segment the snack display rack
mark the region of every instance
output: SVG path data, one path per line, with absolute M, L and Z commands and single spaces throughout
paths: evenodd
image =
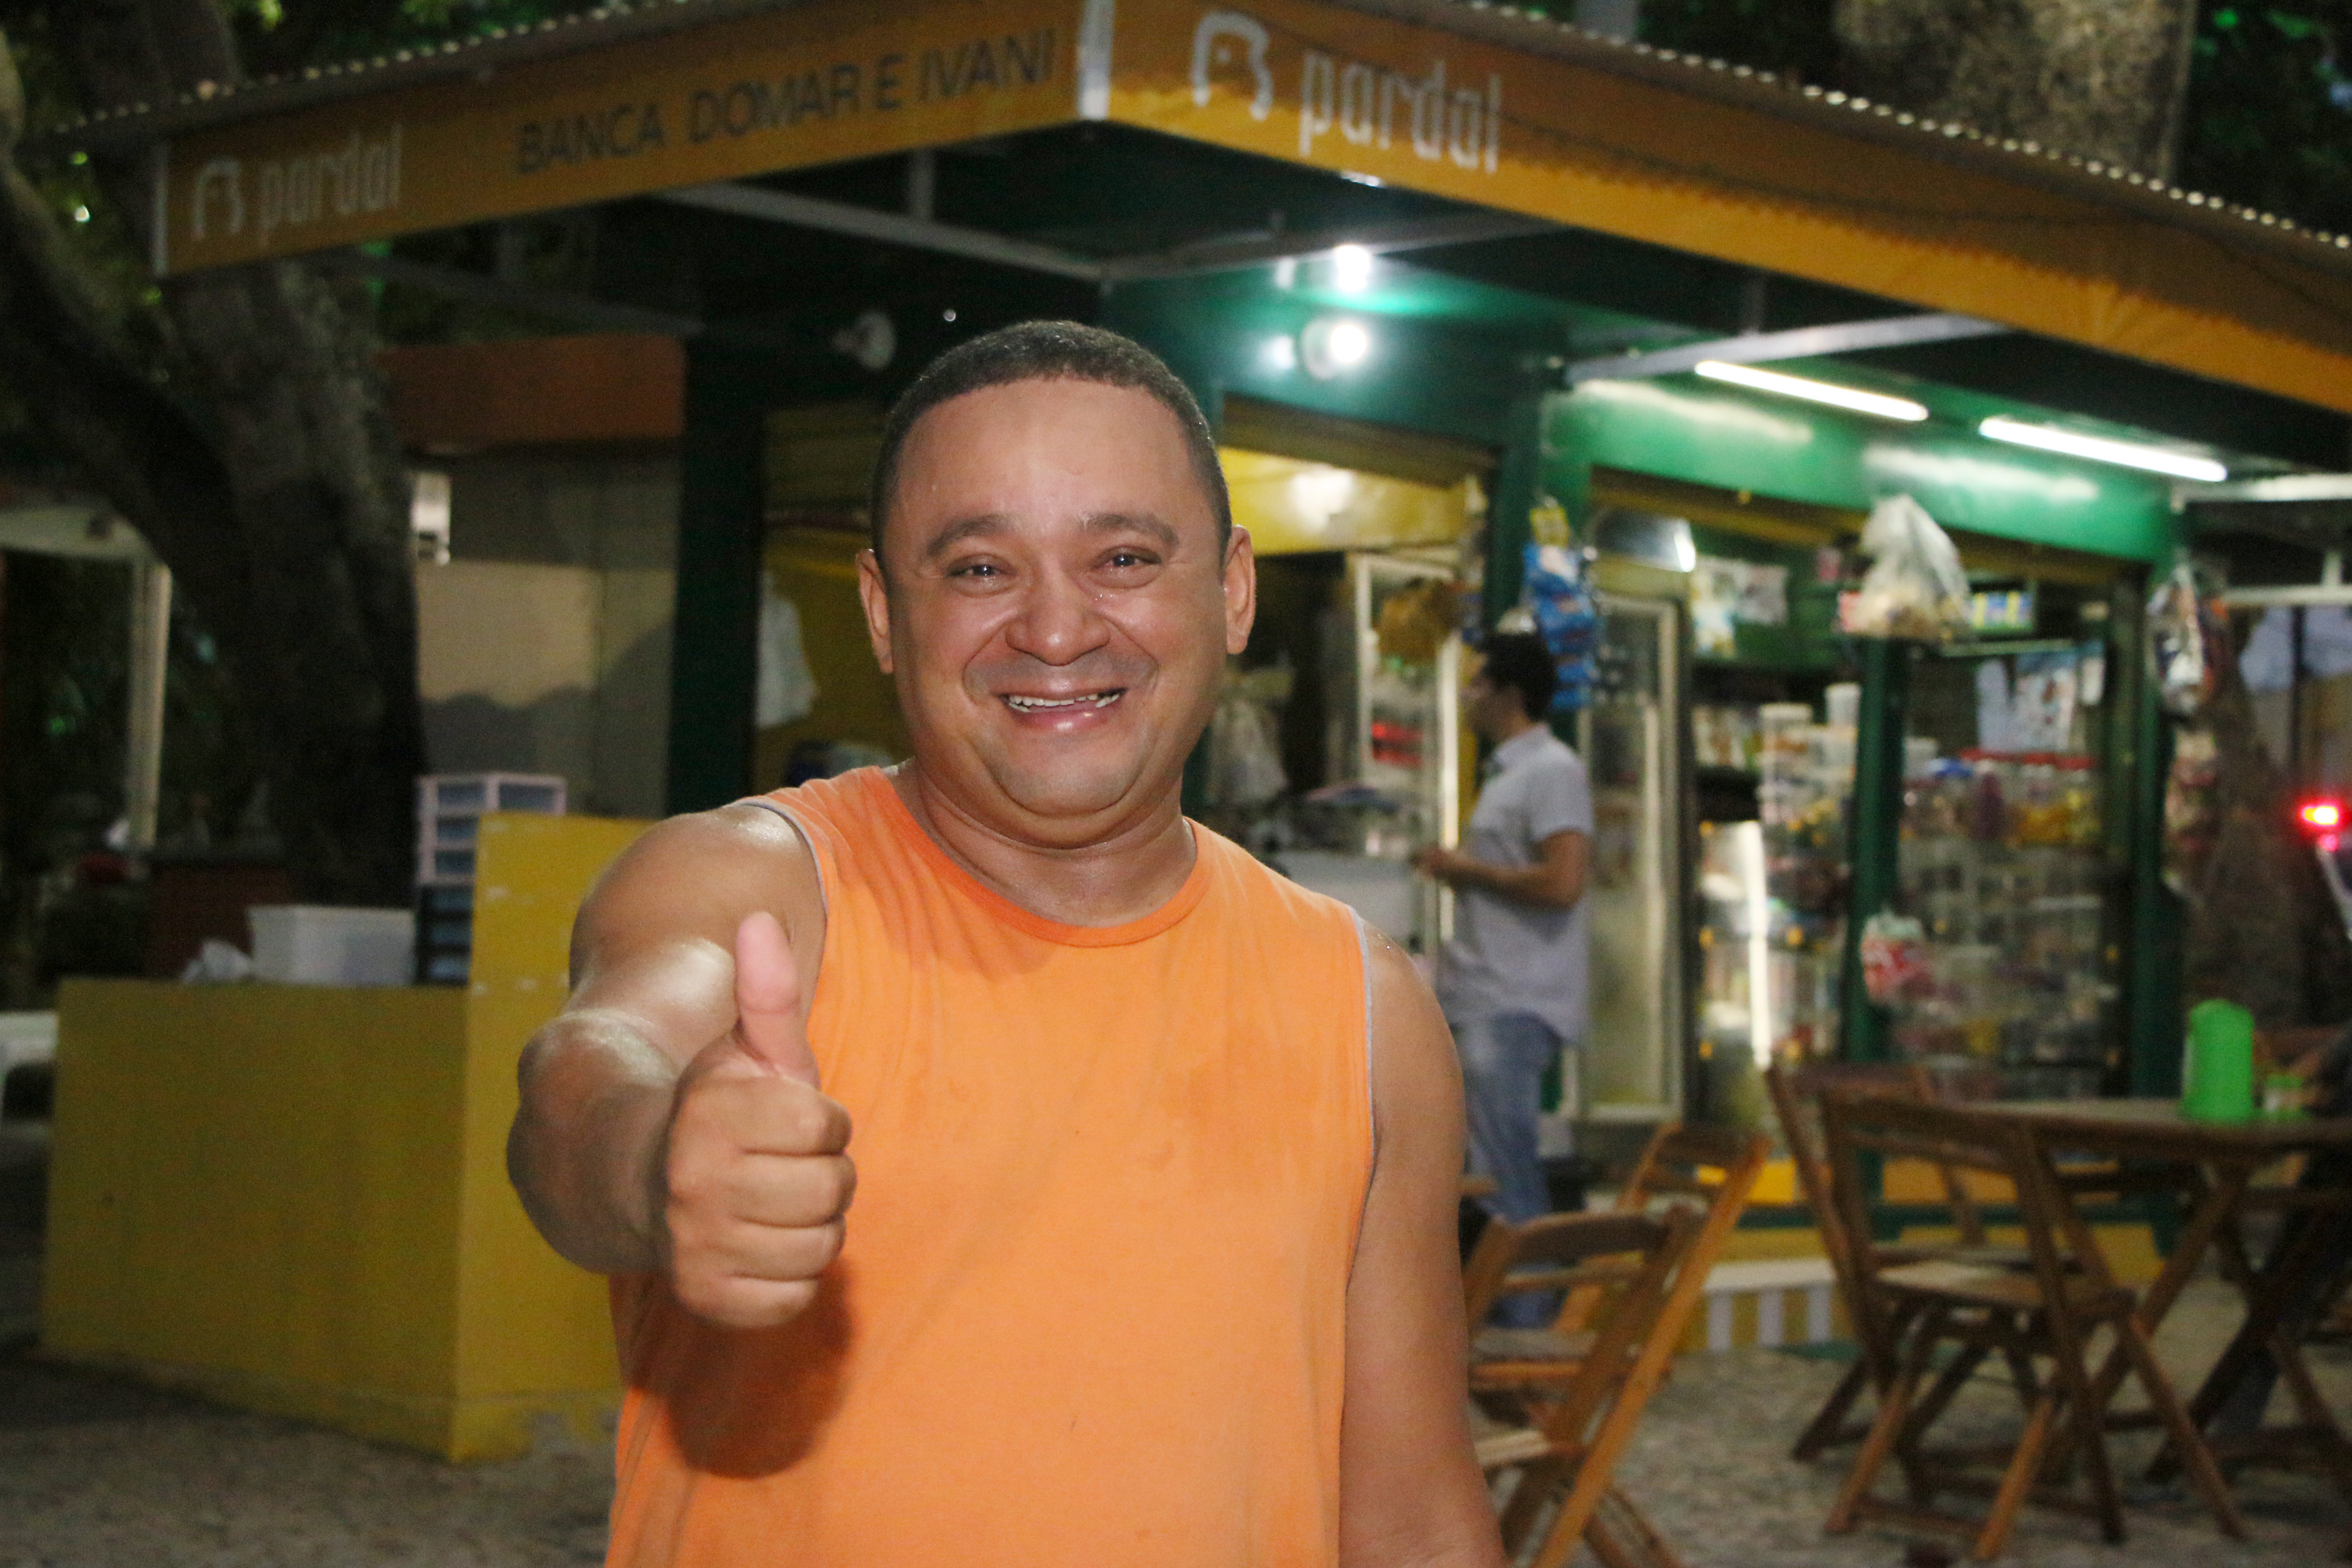
M 2084 1097 L 2099 1093 L 2105 1073 L 2117 988 L 2109 974 L 2100 797 L 2095 759 L 2084 755 L 1969 752 L 1915 769 L 1906 790 L 1899 871 L 1903 906 L 1917 923 L 1928 955 L 1924 976 L 1897 1007 L 1891 1036 L 1898 1055 L 1909 1060 L 1998 1069 L 2003 1096 L 2021 1098 Z

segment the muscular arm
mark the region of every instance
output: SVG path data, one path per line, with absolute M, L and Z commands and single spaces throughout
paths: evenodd
M 533 1037 L 520 1059 L 520 1103 L 509 1142 L 509 1172 L 530 1218 L 559 1253 L 585 1268 L 608 1273 L 667 1268 L 671 1261 L 671 1134 L 683 1082 L 694 1074 L 731 1076 L 750 1085 L 742 1093 L 711 1100 L 751 1145 L 798 1120 L 821 1143 L 835 1108 L 807 1084 L 758 1084 L 759 1052 L 741 1044 L 750 1017 L 739 996 L 735 945 L 742 919 L 756 910 L 775 914 L 793 953 L 785 966 L 814 980 L 824 935 L 821 891 L 806 847 L 788 825 L 762 808 L 740 807 L 670 821 L 648 832 L 610 869 L 587 898 L 574 930 L 572 962 L 574 989 L 565 1009 Z M 781 992 L 791 1032 L 804 1025 L 807 988 L 786 974 Z
M 1466 1420 L 1465 1327 L 1455 1234 L 1462 1133 L 1460 1079 L 1449 1034 L 1430 994 L 1402 951 L 1377 937 L 1371 956 L 1372 1068 L 1377 1154 L 1348 1291 L 1339 1556 L 1346 1568 L 1498 1568 L 1503 1562 L 1495 1512 L 1472 1452 Z
M 1549 835 L 1539 844 L 1537 862 L 1525 868 L 1504 867 L 1456 851 L 1435 849 L 1424 851 L 1415 862 L 1423 872 L 1453 886 L 1479 888 L 1515 901 L 1542 907 L 1565 909 L 1573 907 L 1584 894 L 1589 860 L 1589 836 L 1580 831 L 1564 830 Z

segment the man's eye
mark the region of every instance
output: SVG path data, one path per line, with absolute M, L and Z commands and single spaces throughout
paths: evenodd
M 1122 550 L 1115 552 L 1108 557 L 1106 563 L 1115 569 L 1129 570 L 1154 565 L 1153 558 L 1143 552 L 1136 550 Z
M 988 579 L 1001 575 L 1001 569 L 992 562 L 971 562 L 952 569 L 948 575 L 969 579 Z

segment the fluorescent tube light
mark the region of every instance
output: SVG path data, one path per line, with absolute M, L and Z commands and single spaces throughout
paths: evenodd
M 2083 435 L 2044 426 L 2031 424 L 1995 415 L 1980 422 L 1979 433 L 1988 438 L 2056 453 L 2163 474 L 2188 480 L 2219 483 L 2228 478 L 2227 469 L 2220 463 L 2157 447 Z
M 1700 377 L 1897 421 L 1916 422 L 1927 419 L 1928 409 L 1916 402 L 1725 361 L 1706 361 L 1693 368 Z

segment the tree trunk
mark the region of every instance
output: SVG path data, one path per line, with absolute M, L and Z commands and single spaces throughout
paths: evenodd
M 2184 934 L 2183 998 L 2225 998 L 2246 1007 L 2264 1029 L 2336 1023 L 2352 1016 L 2352 942 L 2310 845 L 2291 825 L 2292 789 L 2259 737 L 2249 692 L 2232 659 L 2198 720 L 2213 736 L 2216 761 L 2214 801 L 2217 821 L 2212 845 L 2196 876 Z
M 162 379 L 113 331 L 38 196 L 9 161 L 0 171 L 0 370 L 23 388 L 48 435 L 173 568 L 189 601 L 215 640 L 264 745 L 270 810 L 300 897 L 331 903 L 405 904 L 413 875 L 414 779 L 425 764 L 415 677 L 415 613 L 406 489 L 368 327 L 309 266 L 273 262 L 165 280 L 161 298 L 171 344 Z M 214 0 L 70 0 L 52 15 L 85 103 L 165 102 L 202 82 L 237 78 L 234 39 Z M 128 157 L 100 163 L 105 193 L 142 240 L 151 209 L 146 160 Z M 12 152 L 22 116 L 13 68 L 0 62 L 0 157 Z
M 1834 17 L 1848 87 L 1858 94 L 1983 131 L 2168 179 L 2175 163 L 2198 8 L 2195 0 L 1836 0 Z

